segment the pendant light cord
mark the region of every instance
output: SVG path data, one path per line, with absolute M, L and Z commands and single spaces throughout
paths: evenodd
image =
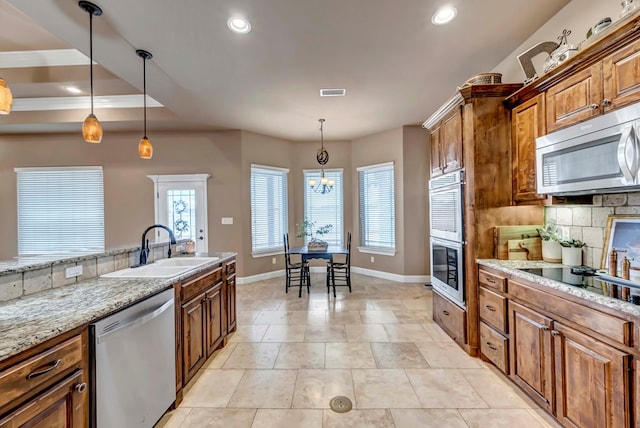
M 93 92 L 93 63 L 92 54 L 93 50 L 92 33 L 93 35 L 92 27 L 92 23 L 93 13 L 89 12 L 90 20 L 90 75 L 91 107 L 91 114 L 93 115 L 94 111 Z
M 144 98 L 143 96 L 144 114 L 144 137 L 146 140 L 147 136 L 146 132 L 147 130 L 147 122 L 146 89 L 146 58 L 143 57 L 143 90 Z

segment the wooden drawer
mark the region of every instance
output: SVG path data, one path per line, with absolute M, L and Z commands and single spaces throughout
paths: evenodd
M 509 297 L 513 297 L 522 302 L 534 305 L 547 312 L 552 316 L 562 318 L 617 342 L 628 346 L 632 346 L 633 330 L 633 323 L 598 311 L 592 307 L 587 306 L 590 302 L 586 301 L 584 305 L 555 296 L 526 284 L 510 279 L 509 292 Z
M 497 330 L 504 334 L 507 334 L 507 322 L 506 311 L 507 299 L 497 294 L 482 287 L 479 287 L 479 297 L 480 309 L 479 307 L 480 318 L 488 324 L 492 326 Z
M 437 292 L 433 292 L 433 320 L 440 325 L 454 340 L 460 344 L 466 344 L 466 311 L 465 311 L 438 294 Z
M 479 284 L 486 287 L 495 289 L 506 293 L 507 287 L 507 282 L 506 278 L 488 272 L 484 270 L 480 269 L 478 274 L 479 280 Z
M 508 361 L 508 339 L 483 322 L 480 322 L 480 345 L 481 353 L 494 364 L 503 372 L 507 375 L 509 366 Z
M 0 408 L 26 394 L 72 368 L 80 367 L 82 362 L 82 351 L 83 347 L 82 336 L 78 335 L 26 360 L 0 372 Z
M 188 278 L 182 281 L 181 290 L 181 300 L 185 302 L 208 289 L 214 285 L 222 281 L 222 266 L 220 265 L 211 269 L 200 273 L 192 278 Z
M 226 275 L 228 276 L 233 274 L 236 273 L 236 260 L 232 260 L 232 261 L 226 263 Z

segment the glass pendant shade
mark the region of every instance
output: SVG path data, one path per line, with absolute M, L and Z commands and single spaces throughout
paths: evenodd
M 11 111 L 12 103 L 13 99 L 12 94 L 10 89 L 4 80 L 0 77 L 0 114 L 4 115 L 8 115 Z
M 149 139 L 145 136 L 140 141 L 138 147 L 138 153 L 140 158 L 143 159 L 151 159 L 153 154 L 153 147 Z
M 88 143 L 100 143 L 103 135 L 103 130 L 99 121 L 94 114 L 89 114 L 83 123 L 82 127 L 82 131 L 84 140 Z

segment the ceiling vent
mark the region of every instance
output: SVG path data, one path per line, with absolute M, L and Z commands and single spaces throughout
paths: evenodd
M 344 96 L 346 95 L 346 89 L 321 89 L 320 92 L 320 96 L 323 97 Z

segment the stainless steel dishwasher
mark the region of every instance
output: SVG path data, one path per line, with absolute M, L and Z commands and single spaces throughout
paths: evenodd
M 91 359 L 92 386 L 91 391 L 91 426 L 99 428 L 152 427 L 162 416 L 175 400 L 176 380 L 174 291 L 169 289 L 144 300 L 90 325 L 90 332 L 92 340 Z

